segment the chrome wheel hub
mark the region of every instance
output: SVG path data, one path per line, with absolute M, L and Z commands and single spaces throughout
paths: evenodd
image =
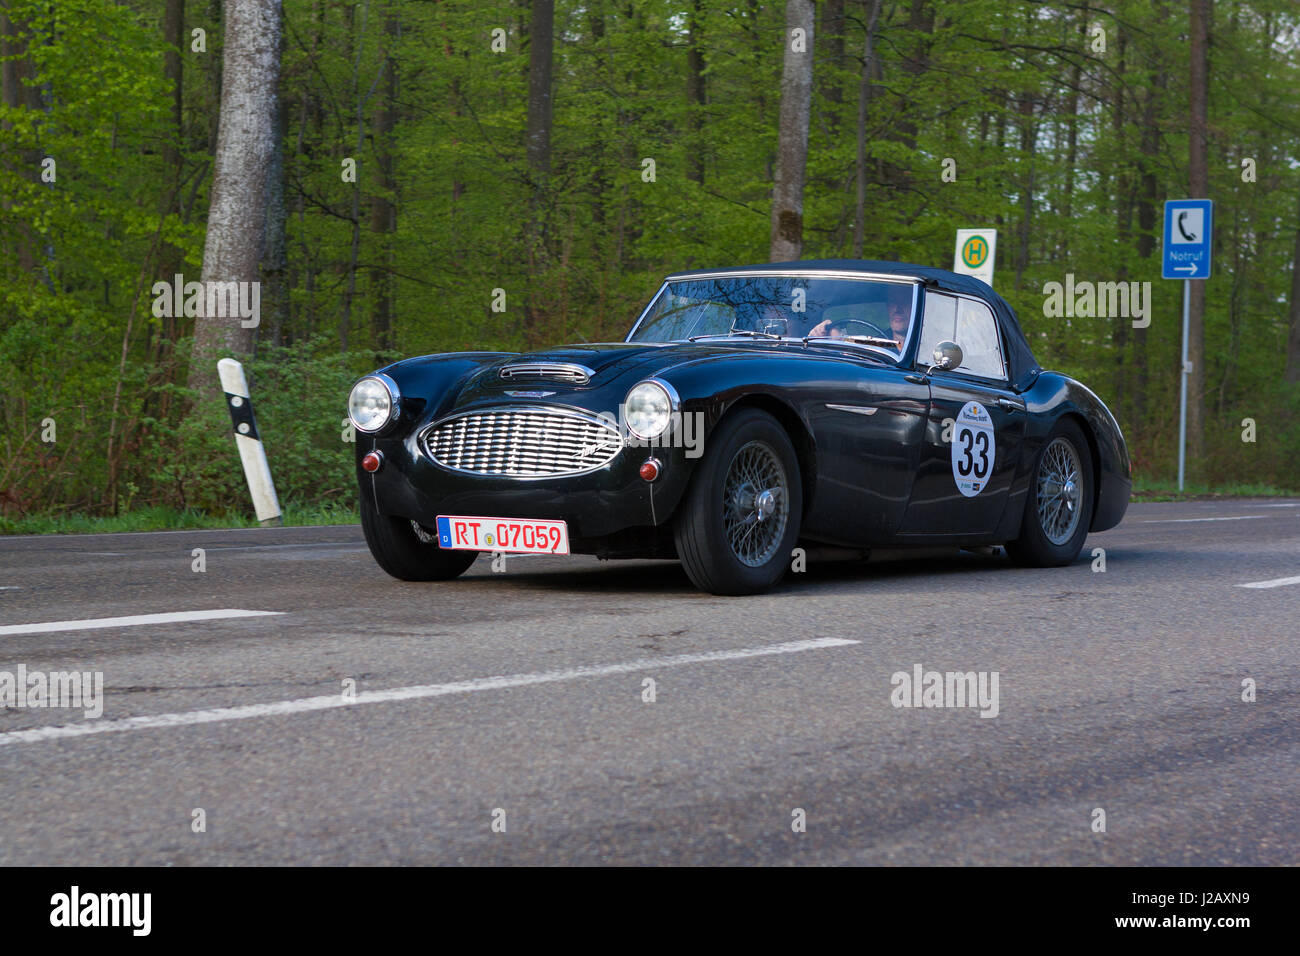
M 1040 461 L 1037 488 L 1037 511 L 1041 529 L 1049 541 L 1055 545 L 1064 545 L 1076 533 L 1082 510 L 1083 493 L 1081 456 L 1072 443 L 1064 437 L 1058 437 L 1047 446 Z
M 788 520 L 787 475 L 774 450 L 763 441 L 751 441 L 738 450 L 728 467 L 723 485 L 722 501 L 724 529 L 731 552 L 746 566 L 760 567 L 771 561 L 780 545 Z

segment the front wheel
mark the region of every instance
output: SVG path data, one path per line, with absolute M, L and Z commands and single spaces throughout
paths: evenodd
M 709 439 L 709 448 L 695 475 L 676 522 L 675 538 L 678 554 L 690 580 L 700 589 L 719 595 L 755 594 L 768 590 L 780 580 L 789 565 L 793 548 L 798 538 L 802 510 L 801 481 L 797 458 L 788 434 L 774 418 L 758 409 L 742 409 L 728 416 Z
M 403 581 L 429 581 L 455 578 L 467 570 L 477 557 L 478 552 L 440 549 L 436 534 L 411 520 L 379 513 L 366 489 L 362 488 L 360 510 L 362 527 L 368 547 L 379 566 L 390 575 Z
M 1073 421 L 1063 420 L 1055 426 L 1041 449 L 1032 474 L 1019 538 L 1006 544 L 1009 556 L 1018 564 L 1042 567 L 1065 566 L 1076 559 L 1087 535 L 1093 512 L 1093 469 L 1087 441 L 1080 427 Z

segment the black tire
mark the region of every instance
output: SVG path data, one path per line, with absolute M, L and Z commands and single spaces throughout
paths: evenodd
M 365 538 L 372 555 L 381 568 L 396 579 L 407 581 L 428 581 L 453 579 L 466 571 L 478 556 L 478 552 L 440 549 L 432 532 L 424 531 L 430 541 L 421 541 L 410 519 L 380 514 L 371 500 L 369 490 L 362 488 L 360 509 L 361 521 Z
M 680 507 L 674 530 L 677 551 L 689 579 L 700 589 L 719 595 L 758 594 L 773 587 L 787 571 L 799 532 L 802 509 L 801 477 L 794 447 L 783 427 L 773 417 L 757 409 L 742 409 L 728 415 L 709 438 L 709 446 Z M 763 535 L 755 539 L 750 533 L 761 526 Z
M 1056 424 L 1040 450 L 1031 476 L 1019 538 L 1006 544 L 1008 554 L 1015 563 L 1026 566 L 1055 567 L 1068 565 L 1078 557 L 1092 520 L 1095 485 L 1095 470 L 1086 436 L 1076 422 L 1066 419 Z M 1058 479 L 1067 476 L 1073 470 L 1079 478 L 1072 490 Z

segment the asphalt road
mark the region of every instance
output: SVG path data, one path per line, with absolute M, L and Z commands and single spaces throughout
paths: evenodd
M 0 672 L 102 671 L 103 716 L 88 720 L 80 709 L 0 708 L 0 865 L 34 864 L 1300 864 L 1300 500 L 1135 504 L 1119 529 L 1090 537 L 1078 563 L 1059 570 L 1018 570 L 1003 558 L 968 554 L 890 563 L 812 563 L 769 596 L 721 599 L 696 592 L 674 562 L 601 563 L 589 558 L 511 558 L 500 574 L 483 558 L 458 582 L 424 585 L 392 581 L 369 558 L 358 526 L 0 539 Z M 997 708 L 894 707 L 891 674 L 922 670 L 998 673 Z M 278 613 L 77 629 L 58 622 L 221 609 Z M 1094 571 L 1093 547 L 1105 548 L 1106 572 Z M 1255 681 L 1257 700 L 1242 701 L 1242 680 Z M 193 548 L 204 548 L 205 571 L 193 571 Z M 356 702 L 343 701 L 346 679 L 356 681 Z M 796 808 L 806 815 L 806 832 L 793 832 Z M 1241 585 L 1288 578 L 1296 581 L 1268 588 Z

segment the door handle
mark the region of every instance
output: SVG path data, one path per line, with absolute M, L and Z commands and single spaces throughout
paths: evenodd
M 914 373 L 904 375 L 905 380 L 910 383 L 917 384 L 924 384 L 927 380 L 925 375 Z
M 1013 400 L 1003 397 L 999 397 L 997 401 L 999 406 L 1006 410 L 1025 411 L 1025 406 Z

